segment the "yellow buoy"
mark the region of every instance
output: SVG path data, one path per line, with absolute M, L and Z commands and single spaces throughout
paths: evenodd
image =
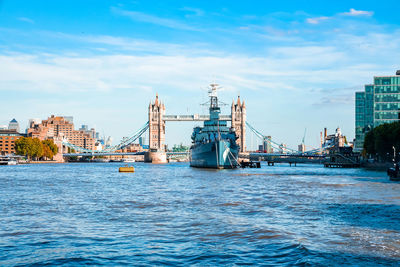
M 134 172 L 134 167 L 130 166 L 132 167 L 126 166 L 125 167 L 121 167 L 119 168 L 119 172 Z

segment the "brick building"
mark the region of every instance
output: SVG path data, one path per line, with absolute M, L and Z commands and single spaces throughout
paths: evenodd
M 0 130 L 0 154 L 2 155 L 15 154 L 15 141 L 21 137 L 24 136 L 15 130 Z
M 43 120 L 39 123 L 32 121 L 28 129 L 28 136 L 33 138 L 37 137 L 41 140 L 62 138 L 70 143 L 83 148 L 93 150 L 95 149 L 95 139 L 92 135 L 87 132 L 83 130 L 74 130 L 74 125 L 70 117 L 55 116 L 53 115 L 46 120 Z

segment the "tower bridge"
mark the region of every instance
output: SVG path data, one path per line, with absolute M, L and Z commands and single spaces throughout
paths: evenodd
M 154 102 L 150 102 L 148 109 L 149 127 L 149 152 L 145 156 L 145 161 L 162 162 L 166 160 L 165 147 L 165 143 L 166 121 L 202 121 L 209 120 L 210 116 L 206 115 L 192 114 L 194 115 L 166 115 L 166 109 L 164 104 L 159 99 L 157 94 Z M 237 142 L 240 147 L 240 151 L 242 152 L 246 151 L 246 110 L 245 103 L 238 98 L 235 104 L 232 100 L 231 111 L 231 115 L 220 115 L 220 120 L 225 121 L 231 121 L 231 127 L 234 128 L 238 136 Z

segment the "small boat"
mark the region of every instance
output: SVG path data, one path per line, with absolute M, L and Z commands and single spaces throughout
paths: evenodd
M 4 158 L 0 158 L 0 165 L 17 165 L 18 163 L 16 159 L 8 157 L 2 157 Z
M 399 163 L 395 163 L 394 166 L 394 167 L 389 168 L 387 171 L 387 173 L 391 181 L 400 181 L 400 176 Z
M 90 161 L 92 162 L 102 163 L 106 163 L 110 162 L 110 160 L 106 158 L 95 158 Z
M 135 159 L 133 158 L 124 158 L 120 161 L 126 163 L 134 163 L 135 161 Z
M 126 172 L 133 173 L 135 170 L 133 166 L 129 166 L 125 165 L 127 166 L 121 167 L 119 168 L 119 172 Z
M 11 159 L 8 161 L 8 165 L 17 165 L 18 163 L 16 159 Z

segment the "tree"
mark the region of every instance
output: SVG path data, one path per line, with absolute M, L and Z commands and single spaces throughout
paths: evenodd
M 25 137 L 21 137 L 15 141 L 15 149 L 17 154 L 25 156 L 30 160 L 33 158 L 36 160 L 40 158 L 45 157 L 49 159 L 53 159 L 54 155 L 58 154 L 58 148 L 56 144 L 54 144 L 53 140 L 49 139 L 47 140 L 41 141 L 37 138 Z
M 52 159 L 54 155 L 53 153 L 47 144 L 43 144 L 43 157 L 50 159 Z
M 37 159 L 43 156 L 43 145 L 39 138 L 33 138 L 32 141 L 31 157 Z
M 43 149 L 43 156 L 50 159 L 53 159 L 54 155 L 58 153 L 58 149 L 57 145 L 54 144 L 53 140 L 49 139 L 42 141 Z
M 32 152 L 32 138 L 25 137 L 21 137 L 15 141 L 15 150 L 17 155 L 20 155 L 25 156 L 29 159 L 31 158 Z
M 388 160 L 392 160 L 393 150 L 394 146 L 398 153 L 400 150 L 400 122 L 394 122 L 392 123 L 383 124 L 376 127 L 370 131 L 365 135 L 364 144 L 364 152 L 369 155 L 376 156 L 377 154 L 379 158 Z
M 365 153 L 370 155 L 374 155 L 376 154 L 375 147 L 375 139 L 374 132 L 372 129 L 371 131 L 367 132 L 364 139 L 364 149 Z

